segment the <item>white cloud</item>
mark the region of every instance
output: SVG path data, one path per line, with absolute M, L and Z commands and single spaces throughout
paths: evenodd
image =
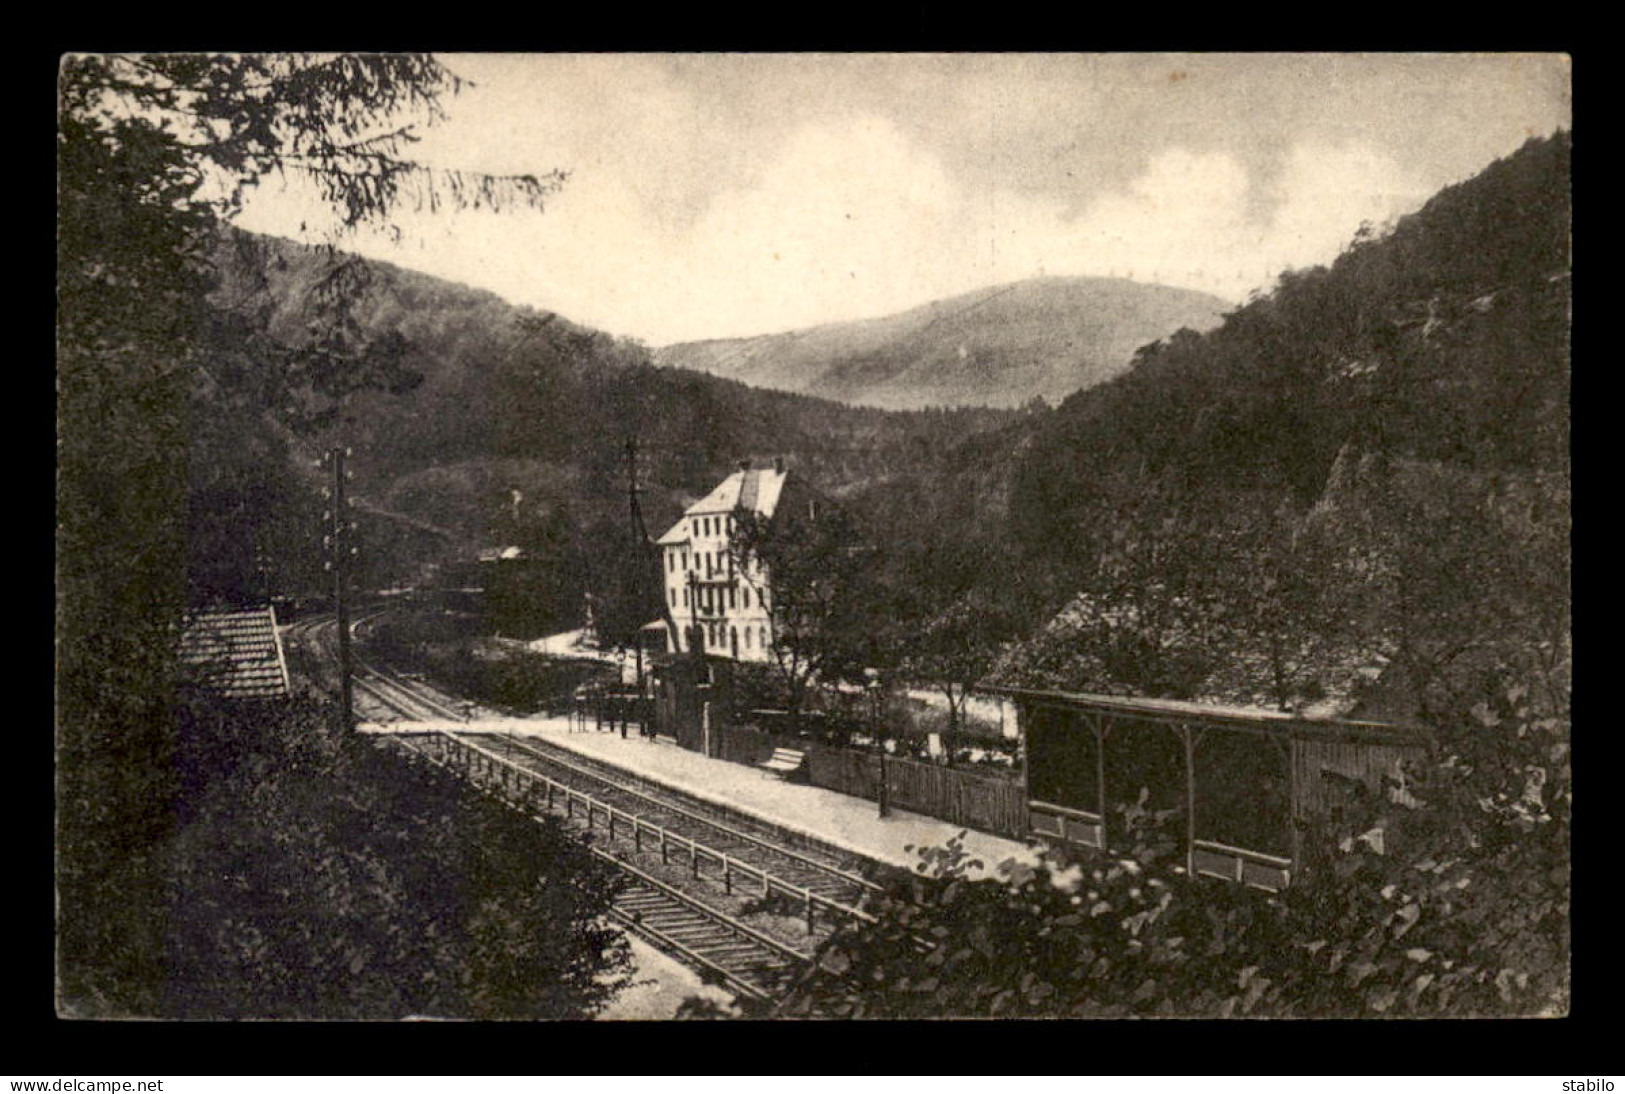
M 1048 233 L 1035 229 L 1032 234 L 1047 244 L 1036 257 L 1050 273 L 1108 275 L 1208 288 L 1220 270 L 1228 271 L 1235 261 L 1236 240 L 1246 232 L 1245 216 L 1249 182 L 1245 169 L 1234 157 L 1224 153 L 1196 154 L 1177 146 L 1156 156 L 1124 192 L 1106 194 L 1093 201 L 1075 221 L 1054 220 Z
M 1329 147 L 1300 144 L 1274 180 L 1252 178 L 1239 160 L 1226 153 L 1195 153 L 1176 146 L 1157 155 L 1126 190 L 1098 196 L 1076 219 L 1066 220 L 1051 207 L 1014 201 L 993 227 L 1002 251 L 996 272 L 1000 281 L 1029 275 L 1039 268 L 1050 274 L 1113 275 L 1198 289 L 1238 301 L 1285 269 L 1331 261 L 1366 219 L 1378 223 L 1419 206 L 1427 191 L 1389 159 L 1364 146 Z
M 953 250 L 958 208 L 963 200 L 938 159 L 905 139 L 889 122 L 867 116 L 842 125 L 812 125 L 794 132 L 753 186 L 723 191 L 679 242 L 683 274 L 694 308 L 710 310 L 719 328 L 733 332 L 768 330 L 886 312 L 913 304 L 960 279 L 955 269 L 939 265 Z
M 1409 175 L 1394 160 L 1362 144 L 1335 146 L 1308 144 L 1296 146 L 1272 193 L 1277 205 L 1263 250 L 1272 262 L 1282 266 L 1299 266 L 1326 261 L 1351 239 L 1363 220 L 1378 224 L 1420 206 L 1429 194 L 1426 185 Z
M 1210 291 L 1237 301 L 1285 268 L 1331 260 L 1364 220 L 1380 221 L 1419 205 L 1429 189 L 1387 155 L 1365 144 L 1297 144 L 1273 177 L 1258 178 L 1234 155 L 1172 145 L 1155 154 L 1125 187 L 1094 195 L 1073 218 L 1078 195 L 1022 196 L 1013 189 L 964 186 L 934 151 L 881 116 L 869 114 L 800 125 L 773 142 L 732 153 L 735 166 L 692 217 L 673 216 L 658 181 L 670 164 L 674 186 L 696 187 L 696 128 L 653 75 L 620 108 L 629 128 L 602 154 L 572 158 L 573 178 L 542 215 L 466 213 L 402 219 L 409 242 L 399 249 L 380 238 L 356 241 L 361 252 L 475 285 L 610 331 L 642 337 L 653 343 L 759 333 L 894 312 L 958 292 L 1044 273 L 1125 276 Z M 244 227 L 287 234 L 313 214 L 309 197 L 269 193 L 244 217 Z

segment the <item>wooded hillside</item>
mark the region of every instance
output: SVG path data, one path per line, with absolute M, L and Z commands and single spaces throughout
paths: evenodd
M 1414 694 L 1460 655 L 1492 640 L 1556 642 L 1566 633 L 1568 504 L 1569 136 L 1563 133 L 1527 146 L 1439 195 L 1387 232 L 1364 231 L 1330 267 L 1292 272 L 1204 336 L 1186 332 L 1144 348 L 1125 376 L 1070 398 L 1038 427 L 1013 477 L 1008 545 L 1037 568 L 1066 570 L 1083 596 L 1007 668 L 1013 673 L 1086 688 L 1303 705 L 1354 688 L 1357 675 L 1407 676 Z

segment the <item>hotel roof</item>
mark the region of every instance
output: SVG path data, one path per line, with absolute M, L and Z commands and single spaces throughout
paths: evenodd
M 788 472 L 775 467 L 740 469 L 729 475 L 705 497 L 685 509 L 685 518 L 677 522 L 655 542 L 659 545 L 673 545 L 689 541 L 686 518 L 691 516 L 727 513 L 742 509 L 770 518 L 776 509 Z

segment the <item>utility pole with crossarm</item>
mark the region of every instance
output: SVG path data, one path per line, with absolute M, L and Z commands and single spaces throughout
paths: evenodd
M 327 493 L 332 506 L 324 513 L 326 528 L 323 538 L 324 567 L 332 576 L 332 594 L 339 636 L 340 681 L 339 724 L 342 732 L 353 732 L 355 725 L 353 706 L 353 667 L 347 581 L 351 560 L 360 553 L 356 540 L 357 523 L 350 518 L 347 482 L 351 474 L 346 467 L 346 460 L 352 454 L 348 447 L 336 446 L 323 455 L 320 465 L 332 467 L 333 483 Z

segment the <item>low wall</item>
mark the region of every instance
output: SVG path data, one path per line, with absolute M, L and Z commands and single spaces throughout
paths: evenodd
M 717 758 L 748 765 L 758 765 L 770 759 L 776 747 L 805 748 L 790 738 L 780 738 L 749 727 L 730 726 L 713 728 Z

